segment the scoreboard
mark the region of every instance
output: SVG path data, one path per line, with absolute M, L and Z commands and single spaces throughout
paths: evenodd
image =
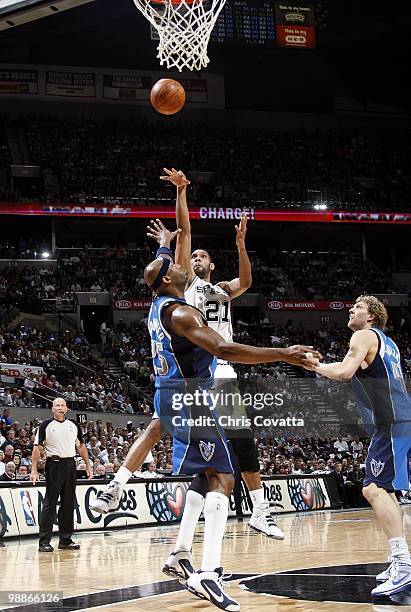
M 254 0 L 227 0 L 226 4 L 221 12 L 211 35 L 211 42 L 230 44 L 229 43 L 254 46 L 275 46 L 276 35 L 275 28 L 275 3 L 273 2 Z
M 256 47 L 266 46 L 273 47 L 315 48 L 315 9 L 312 3 L 290 1 L 282 2 L 271 0 L 227 0 L 218 18 L 215 26 L 211 34 L 210 41 L 214 43 Z

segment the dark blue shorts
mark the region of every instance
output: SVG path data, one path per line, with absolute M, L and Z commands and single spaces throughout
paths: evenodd
M 173 475 L 191 475 L 204 472 L 209 469 L 213 469 L 220 473 L 234 473 L 229 446 L 223 430 L 218 422 L 218 414 L 209 410 L 205 405 L 197 415 L 191 406 L 180 409 L 173 408 L 173 396 L 175 396 L 175 388 L 157 390 L 154 397 L 155 418 L 159 418 L 162 424 L 173 437 Z M 191 425 L 187 422 L 191 419 L 205 419 L 208 423 Z M 210 425 L 208 419 L 212 421 Z
M 382 488 L 388 490 L 409 490 L 409 470 L 408 455 L 411 451 L 411 427 L 408 422 L 405 426 L 402 424 L 395 424 L 391 426 L 377 427 L 373 435 L 366 460 L 364 486 L 373 483 Z

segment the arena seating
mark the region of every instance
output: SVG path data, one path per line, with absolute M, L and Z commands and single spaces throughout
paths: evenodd
M 29 155 L 28 163 L 41 166 L 45 173 L 56 176 L 53 189 L 48 182 L 39 193 L 30 194 L 48 202 L 113 203 L 162 204 L 173 199 L 170 189 L 160 183 L 158 175 L 164 165 L 172 165 L 195 171 L 215 173 L 208 185 L 194 185 L 190 192 L 190 200 L 196 204 L 221 202 L 266 208 L 311 208 L 316 204 L 326 204 L 329 208 L 351 210 L 407 210 L 409 190 L 409 141 L 406 135 L 352 132 L 307 132 L 303 130 L 284 132 L 213 128 L 205 124 L 182 122 L 175 124 L 151 124 L 146 121 L 134 122 L 108 121 L 100 123 L 90 119 L 60 119 L 44 116 L 27 116 L 18 120 L 18 125 L 25 131 Z M 11 163 L 6 143 L 0 136 L 0 147 L 5 163 Z M 20 199 L 20 194 L 8 194 L 13 199 Z M 3 125 L 7 125 L 7 118 L 3 118 Z

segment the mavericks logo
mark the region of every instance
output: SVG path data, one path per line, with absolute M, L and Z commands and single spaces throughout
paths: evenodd
M 371 459 L 371 470 L 373 475 L 377 478 L 382 472 L 385 466 L 385 462 L 377 461 L 375 459 Z
M 215 450 L 215 443 L 200 441 L 199 444 L 199 449 L 202 456 L 205 461 L 208 462 L 211 460 L 214 454 Z
M 184 510 L 187 488 L 188 490 L 188 483 L 158 482 L 154 482 L 146 483 L 146 496 L 150 511 L 150 513 L 159 523 L 174 522 L 181 519 Z
M 287 480 L 289 494 L 291 503 L 297 511 L 302 511 L 320 509 L 324 508 L 325 504 L 325 497 L 319 481 L 317 478 L 311 479 L 305 479 L 291 478 Z

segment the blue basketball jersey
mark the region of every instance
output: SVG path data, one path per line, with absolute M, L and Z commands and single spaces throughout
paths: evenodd
M 217 363 L 217 359 L 203 348 L 197 346 L 185 338 L 168 332 L 163 324 L 162 319 L 164 310 L 172 304 L 186 304 L 185 299 L 169 296 L 155 296 L 150 309 L 148 320 L 148 327 L 151 339 L 153 364 L 155 375 L 155 385 L 157 389 L 171 386 L 175 388 L 177 381 L 192 379 L 200 379 L 206 387 L 208 382 L 212 382 Z
M 411 422 L 411 399 L 407 392 L 401 366 L 400 353 L 398 348 L 394 341 L 377 328 L 370 329 L 378 336 L 378 351 L 372 363 L 365 369 L 359 368 L 352 380 L 353 391 L 360 408 L 366 416 L 366 410 L 371 411 L 374 425 L 385 425 L 399 423 Z

